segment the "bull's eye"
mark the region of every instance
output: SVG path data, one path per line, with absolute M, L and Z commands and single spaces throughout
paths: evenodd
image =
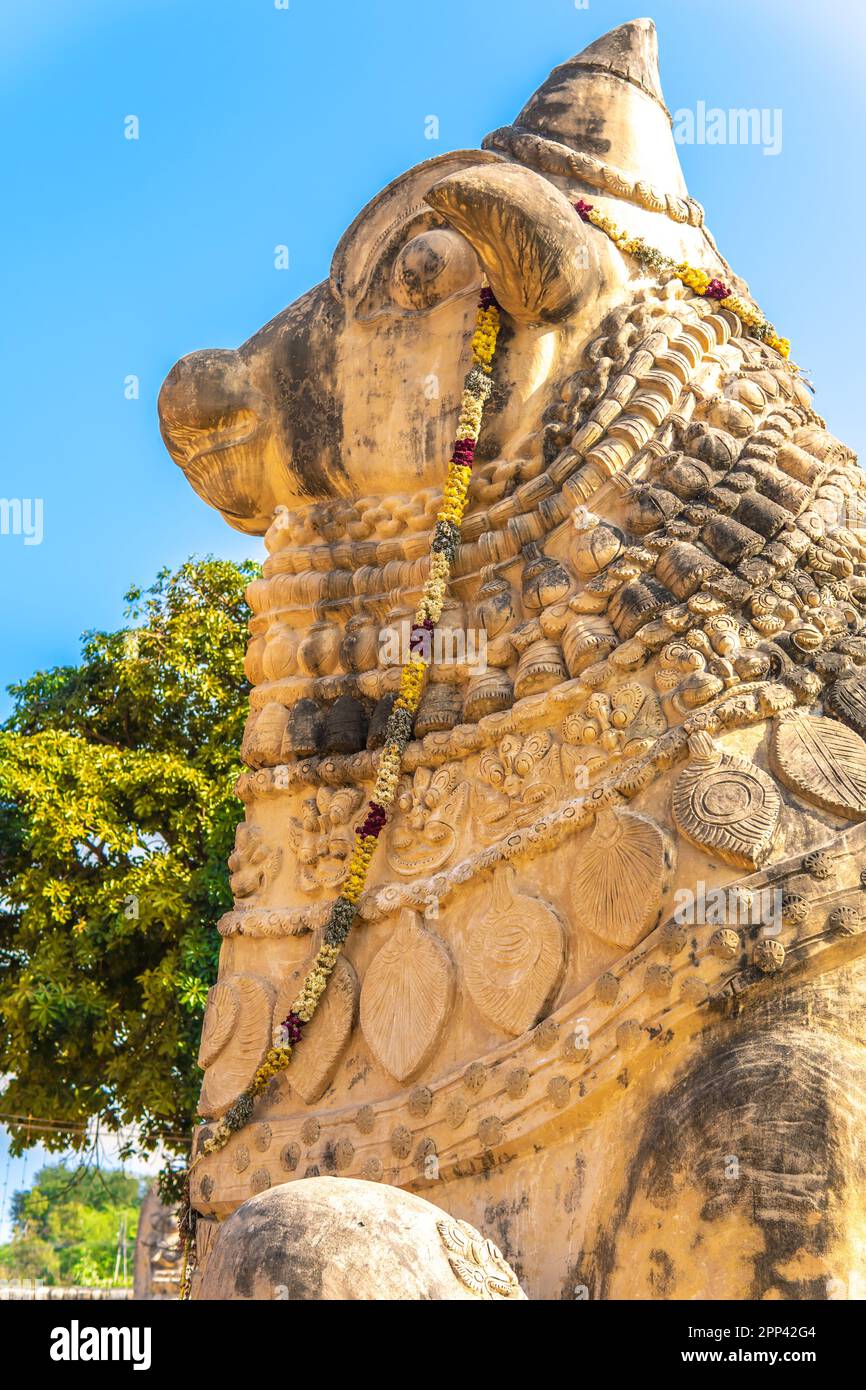
M 477 282 L 479 278 L 478 260 L 468 242 L 459 234 L 451 230 L 434 228 L 415 236 L 402 247 L 393 264 L 391 275 L 391 293 L 396 302 L 406 309 L 428 309 Z

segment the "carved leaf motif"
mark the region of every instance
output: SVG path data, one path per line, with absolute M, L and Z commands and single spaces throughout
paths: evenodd
M 209 993 L 200 1060 L 208 1059 L 199 1104 L 199 1112 L 210 1119 L 224 1114 L 240 1093 L 248 1086 L 270 1047 L 274 992 L 269 983 L 257 976 L 235 975 L 219 982 Z M 214 1023 L 210 1025 L 209 1016 L 212 1009 L 217 1013 Z
M 356 972 L 344 955 L 338 960 L 321 1001 L 312 1020 L 305 1029 L 303 1039 L 293 1054 L 289 1073 L 292 1088 L 307 1105 L 312 1104 L 320 1098 L 331 1083 L 342 1053 L 351 1035 L 355 1019 L 359 988 Z M 277 1025 L 287 1016 L 309 967 L 308 962 L 291 973 L 278 990 L 272 1024 Z
M 771 765 L 783 783 L 812 803 L 836 814 L 858 819 L 866 817 L 866 744 L 855 732 L 836 721 L 819 716 L 797 715 L 776 721 L 770 745 Z
M 422 925 L 418 914 L 406 909 L 401 915 L 398 927 L 380 950 L 367 970 L 361 991 L 360 1015 L 363 1034 L 375 1057 L 392 1076 L 401 1081 L 416 1073 L 429 1058 L 438 1042 L 453 999 L 454 969 L 450 954 L 442 941 Z
M 578 862 L 573 877 L 573 900 L 590 930 L 601 938 L 625 949 L 634 947 L 655 926 L 665 888 L 671 852 L 659 827 L 645 816 L 617 808 L 599 811 L 592 830 L 578 854 Z
M 520 1286 L 517 1277 L 497 1246 L 491 1241 L 483 1237 L 468 1223 L 447 1218 L 437 1221 L 437 1229 L 448 1253 L 449 1263 L 457 1279 L 479 1298 L 489 1301 L 501 1299 L 526 1299 Z
M 861 735 L 866 735 L 866 673 L 857 671 L 854 675 L 837 679 L 825 700 L 825 706 L 832 714 L 837 716 Z
M 203 1069 L 208 1068 L 215 1060 L 226 1044 L 236 1026 L 240 1005 L 237 993 L 231 986 L 220 981 L 209 990 L 197 1064 Z
M 515 892 L 513 868 L 507 867 L 494 879 L 492 904 L 488 913 L 469 930 L 464 967 L 466 987 L 477 1008 L 489 1022 L 515 1036 L 527 1031 L 541 1015 L 560 981 L 565 958 L 565 943 L 562 925 L 552 909 L 537 899 Z
M 706 733 L 698 733 L 689 740 L 691 758 L 674 787 L 672 808 L 675 822 L 683 835 L 698 847 L 714 853 L 729 864 L 755 869 L 765 861 L 771 850 L 781 811 L 781 798 L 771 778 L 748 760 L 723 752 Z

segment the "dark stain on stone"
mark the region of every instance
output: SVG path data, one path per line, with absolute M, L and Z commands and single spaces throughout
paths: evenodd
M 581 1154 L 575 1154 L 574 1161 L 574 1167 L 575 1177 L 569 1185 L 563 1197 L 563 1204 L 565 1211 L 569 1214 L 579 1210 L 585 1184 L 585 1162 Z
M 649 1273 L 649 1282 L 655 1296 L 666 1299 L 672 1295 L 676 1282 L 674 1265 L 669 1255 L 664 1250 L 655 1249 L 650 1252 L 651 1267 Z
M 705 1052 L 682 1069 L 675 1081 L 650 1107 L 623 1191 L 599 1234 L 589 1264 L 596 1298 L 609 1298 L 614 1273 L 630 1259 L 631 1214 L 641 1199 L 663 1213 L 690 1187 L 704 1196 L 701 1218 L 710 1234 L 713 1225 L 739 1205 L 762 1238 L 763 1248 L 754 1259 L 748 1297 L 759 1301 L 772 1289 L 784 1299 L 810 1300 L 828 1297 L 825 1277 L 784 1278 L 779 1269 L 801 1258 L 806 1265 L 827 1255 L 843 1198 L 865 1166 L 857 1144 L 857 1113 L 864 1099 L 863 1048 L 856 1040 L 866 1032 L 866 1008 L 861 1002 L 866 965 L 860 964 L 790 989 L 753 999 L 748 1012 L 727 1025 L 725 1038 L 718 1038 L 718 1021 L 705 1035 Z M 726 1177 L 725 1156 L 738 1157 L 739 1179 Z M 654 1296 L 665 1297 L 655 1273 Z
M 519 1250 L 512 1237 L 511 1227 L 513 1219 L 529 1209 L 529 1195 L 525 1193 L 518 1198 L 491 1203 L 485 1208 L 484 1219 L 484 1234 L 493 1239 L 507 1259 L 518 1273 Z
M 344 327 L 344 310 L 331 296 L 327 284 L 322 284 L 303 296 L 285 312 L 285 319 L 280 336 L 273 346 L 273 377 L 277 426 L 291 458 L 291 468 L 304 492 L 321 497 L 336 496 L 335 478 L 348 479 L 342 460 L 342 402 L 335 371 L 338 341 Z
M 261 1295 L 263 1285 L 272 1289 L 285 1287 L 289 1301 L 320 1300 L 322 1293 L 322 1270 L 318 1261 L 310 1260 L 307 1242 L 308 1225 L 304 1212 L 287 1203 L 276 1213 L 271 1202 L 261 1208 L 254 1208 L 245 1215 L 240 1230 L 229 1232 L 233 1238 L 227 1248 L 224 1242 L 220 1258 L 231 1271 L 235 1288 L 240 1299 L 252 1299 Z
M 336 1172 L 335 1144 L 332 1140 L 325 1143 L 321 1158 L 321 1169 L 327 1174 L 332 1174 Z

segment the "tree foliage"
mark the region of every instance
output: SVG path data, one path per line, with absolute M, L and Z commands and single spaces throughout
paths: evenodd
M 37 1136 L 50 1148 L 86 1147 L 86 1127 L 95 1117 L 109 1132 L 134 1127 L 137 1147 L 148 1152 L 167 1134 L 169 1148 L 181 1152 L 194 1113 L 200 1074 L 195 1063 L 203 1004 L 218 961 L 217 917 L 231 905 L 225 864 L 241 809 L 233 794 L 248 688 L 242 673 L 248 611 L 243 591 L 259 567 L 207 558 L 159 574 L 152 588 L 127 594 L 127 626 L 119 632 L 86 634 L 80 664 L 38 673 L 11 689 L 14 711 L 0 730 L 0 1073 L 6 1077 L 0 1107 L 5 1114 L 46 1116 L 69 1127 Z M 31 1143 L 26 1125 L 12 1125 L 13 1152 Z
M 16 1192 L 12 1200 L 13 1240 L 0 1248 L 0 1269 L 4 1277 L 41 1280 L 46 1283 L 90 1285 L 113 1280 L 117 1263 L 118 1235 L 125 1224 L 128 1252 L 127 1277 L 132 1275 L 132 1255 L 144 1182 L 118 1170 L 104 1171 L 87 1166 L 72 1170 L 63 1164 L 43 1167 L 30 1190 Z

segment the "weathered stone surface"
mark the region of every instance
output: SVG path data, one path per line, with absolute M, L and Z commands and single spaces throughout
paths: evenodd
M 342 1178 L 319 1177 L 275 1186 L 244 1203 L 221 1228 L 215 1247 L 210 1251 L 197 1292 L 200 1300 L 491 1301 L 525 1298 L 512 1270 L 494 1245 L 467 1224 L 456 1221 L 422 1198 L 389 1186 Z
M 373 786 L 400 663 L 382 637 L 407 630 L 425 579 L 480 286 L 486 279 L 502 303 L 502 332 L 454 570 L 433 673 L 330 1002 L 240 1134 L 196 1165 L 190 1190 L 210 1249 L 202 1285 L 224 1297 L 270 1297 L 281 1270 L 292 1297 L 358 1296 L 441 1297 L 477 1239 L 458 1228 L 426 1269 L 394 1189 L 431 1193 L 441 1210 L 497 1240 L 533 1298 L 821 1298 L 841 1269 L 866 1278 L 862 1170 L 864 798 L 866 539 L 851 519 L 864 514 L 866 490 L 854 457 L 814 413 L 806 385 L 728 309 L 641 265 L 570 208 L 582 196 L 662 252 L 749 293 L 719 256 L 683 181 L 660 88 L 652 23 L 635 20 L 562 65 L 485 148 L 444 154 L 400 175 L 361 211 L 336 248 L 329 276 L 236 350 L 193 353 L 170 372 L 159 400 L 165 443 L 195 489 L 236 528 L 266 537 L 264 576 L 250 586 L 252 695 L 238 791 L 247 811 L 231 863 L 235 908 L 223 918 L 220 975 L 203 1030 L 206 1115 L 222 1115 L 267 1048 L 275 997 L 286 1008 L 346 875 L 354 829 Z M 338 1172 L 386 1211 L 363 1229 Z M 316 1233 L 352 1266 L 303 1254 Z M 405 1280 L 392 1284 L 395 1254 L 407 1253 Z

